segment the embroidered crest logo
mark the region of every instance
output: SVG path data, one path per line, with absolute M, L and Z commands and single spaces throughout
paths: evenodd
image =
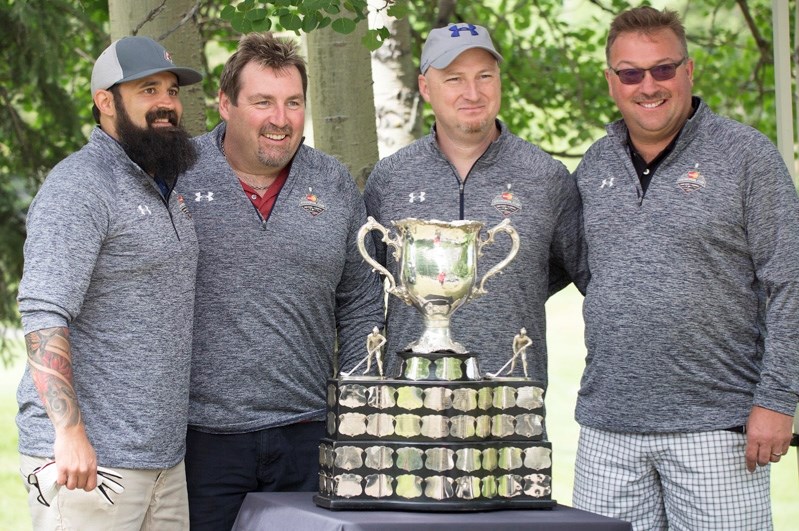
M 319 199 L 316 194 L 313 193 L 312 188 L 309 187 L 308 193 L 300 200 L 299 205 L 300 207 L 314 217 L 320 214 L 325 210 L 325 206 Z
M 677 185 L 686 193 L 690 193 L 705 187 L 707 183 L 705 177 L 698 171 L 698 164 L 696 164 L 695 169 L 690 171 L 684 176 L 680 177 L 677 181 Z
M 507 184 L 507 190 L 502 192 L 493 198 L 490 204 L 505 217 L 507 217 L 521 210 L 521 202 L 517 196 L 511 190 L 511 184 Z

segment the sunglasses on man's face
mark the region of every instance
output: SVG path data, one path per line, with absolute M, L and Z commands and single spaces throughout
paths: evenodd
M 639 68 L 623 69 L 616 69 L 610 68 L 618 77 L 622 84 L 632 85 L 641 83 L 645 77 L 646 71 L 650 73 L 654 80 L 659 81 L 666 81 L 675 78 L 677 68 L 686 62 L 688 58 L 683 58 L 680 62 L 663 64 L 644 69 Z

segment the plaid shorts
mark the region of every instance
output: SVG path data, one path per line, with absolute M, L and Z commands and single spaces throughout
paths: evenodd
M 770 495 L 770 466 L 758 467 L 754 473 L 748 473 L 745 464 L 746 435 L 724 430 L 706 432 L 653 434 L 616 433 L 581 426 L 575 466 L 573 504 L 577 508 L 631 522 L 635 530 L 748 530 L 772 530 Z

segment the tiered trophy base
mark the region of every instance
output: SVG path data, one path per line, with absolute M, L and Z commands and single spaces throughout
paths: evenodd
M 394 379 L 371 376 L 328 379 L 328 398 L 327 437 L 320 443 L 320 489 L 314 500 L 317 505 L 331 509 L 411 510 L 419 511 L 477 511 L 501 509 L 549 509 L 557 504 L 551 497 L 551 444 L 544 439 L 544 391 L 541 384 L 525 378 L 481 379 L 475 355 L 444 353 L 422 354 L 403 352 L 401 375 Z

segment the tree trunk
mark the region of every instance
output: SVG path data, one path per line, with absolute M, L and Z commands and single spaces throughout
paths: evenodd
M 160 43 L 169 51 L 175 64 L 203 71 L 203 44 L 196 18 L 196 11 L 199 3 L 195 0 L 109 0 L 110 33 L 113 40 L 130 35 L 148 36 Z M 184 108 L 183 123 L 190 134 L 197 135 L 206 132 L 205 100 L 202 83 L 181 87 L 181 98 Z
M 319 149 L 338 158 L 347 167 L 361 189 L 378 158 L 377 140 L 370 54 L 360 41 L 367 28 L 366 21 L 361 21 L 355 31 L 348 35 L 338 34 L 329 27 L 315 30 L 307 35 L 310 107 L 313 121 L 314 146 Z
M 391 37 L 377 50 L 372 55 L 372 67 L 374 83 L 374 97 L 377 119 L 377 129 L 379 152 L 381 159 L 416 140 L 424 133 L 422 119 L 423 101 L 418 91 L 418 71 L 414 64 L 411 31 L 407 17 L 400 20 L 383 15 L 376 23 L 384 26 L 391 32 Z M 384 0 L 370 0 L 370 5 L 380 6 L 384 4 Z

